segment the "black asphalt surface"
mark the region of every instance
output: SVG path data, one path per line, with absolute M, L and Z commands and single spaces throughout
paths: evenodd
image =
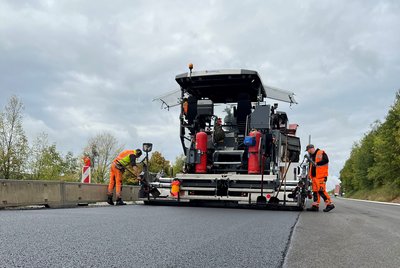
M 0 211 L 0 267 L 281 267 L 287 250 L 291 232 L 298 218 L 299 212 L 287 211 L 265 211 L 241 209 L 190 207 L 169 207 L 134 205 L 121 207 L 105 207 L 62 209 L 10 210 Z
M 396 268 L 400 267 L 400 206 L 353 201 L 334 198 L 336 208 L 329 213 L 317 212 L 302 212 L 294 231 L 284 266 L 289 268 L 296 267 L 363 267 Z
M 169 207 L 134 205 L 119 207 L 105 207 L 62 209 L 11 210 L 0 211 L 0 267 L 283 267 L 400 267 L 400 206 L 385 205 L 338 199 L 334 199 L 337 208 L 330 212 L 262 211 L 258 210 L 196 207 Z

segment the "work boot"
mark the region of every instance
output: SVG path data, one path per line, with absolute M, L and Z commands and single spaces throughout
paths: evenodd
M 306 209 L 306 211 L 311 211 L 318 212 L 319 211 L 319 207 L 317 206 L 313 206 L 315 205 L 311 206 L 311 207 Z
M 126 205 L 126 203 L 121 200 L 123 199 L 119 198 L 116 200 L 116 205 L 118 206 L 122 205 Z
M 107 203 L 110 205 L 114 205 L 113 199 L 113 195 L 108 195 Z
M 328 212 L 335 208 L 334 204 L 331 204 L 327 205 L 325 209 L 323 209 L 324 212 Z

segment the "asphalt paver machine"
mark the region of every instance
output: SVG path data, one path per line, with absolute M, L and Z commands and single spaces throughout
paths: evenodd
M 295 105 L 294 93 L 263 85 L 260 76 L 256 71 L 240 69 L 234 70 L 192 71 L 193 66 L 189 66 L 190 71 L 176 76 L 175 79 L 181 90 L 156 98 L 169 108 L 173 106 L 180 106 L 180 141 L 186 159 L 183 171 L 170 178 L 160 177 L 149 184 L 160 191 L 157 197 L 142 191 L 141 199 L 147 204 L 171 203 L 182 204 L 214 203 L 232 206 L 275 207 L 290 207 L 298 209 L 304 208 L 309 186 L 308 179 L 299 163 L 299 158 L 301 150 L 300 139 L 296 136 L 297 124 L 289 124 L 287 113 L 278 110 L 278 103 L 269 104 L 267 100 L 277 100 Z

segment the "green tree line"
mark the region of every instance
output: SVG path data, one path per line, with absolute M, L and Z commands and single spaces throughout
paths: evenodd
M 343 190 L 347 196 L 352 196 L 360 198 L 373 199 L 385 201 L 396 199 L 400 196 L 400 89 L 396 94 L 395 102 L 390 108 L 384 122 L 375 122 L 369 132 L 358 142 L 354 144 L 349 157 L 340 173 L 341 184 Z
M 0 111 L 0 179 L 54 180 L 73 181 L 81 181 L 81 176 L 82 160 L 83 156 L 89 156 L 91 159 L 92 183 L 104 183 L 108 182 L 110 165 L 117 155 L 124 149 L 124 145 L 120 144 L 114 136 L 106 132 L 97 134 L 89 138 L 87 144 L 83 149 L 81 155 L 75 156 L 71 151 L 64 154 L 58 150 L 57 145 L 48 141 L 48 137 L 46 133 L 39 134 L 33 142 L 29 143 L 23 127 L 23 113 L 24 107 L 22 102 L 17 96 L 12 96 L 2 111 Z M 173 166 L 160 152 L 156 151 L 151 154 L 149 161 L 149 171 L 155 173 L 161 172 L 167 177 L 182 171 L 184 163 L 184 156 L 178 156 Z M 124 178 L 124 184 L 136 184 L 137 180 L 129 173 L 125 171 Z M 140 148 L 139 144 L 136 148 Z

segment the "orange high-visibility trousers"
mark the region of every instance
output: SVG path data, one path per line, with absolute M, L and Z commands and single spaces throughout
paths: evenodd
M 108 187 L 108 195 L 112 195 L 114 188 L 115 185 L 116 187 L 116 197 L 119 198 L 121 197 L 122 182 L 122 178 L 123 172 L 117 168 L 116 167 L 114 163 L 111 164 L 110 175 L 110 179 Z
M 312 189 L 314 197 L 314 202 L 311 204 L 314 206 L 319 206 L 320 201 L 320 197 L 322 197 L 323 198 L 326 205 L 327 205 L 331 204 L 331 200 L 329 195 L 326 190 L 326 178 L 324 177 L 320 178 L 313 178 L 312 181 Z

